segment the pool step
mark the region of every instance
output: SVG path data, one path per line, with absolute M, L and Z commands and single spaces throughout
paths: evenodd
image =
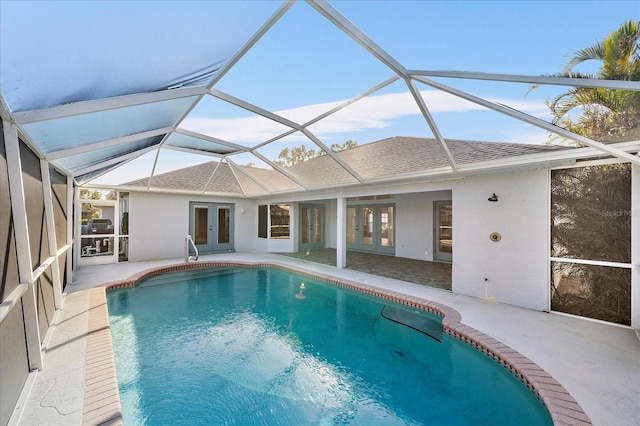
M 168 273 L 165 273 L 142 280 L 138 285 L 139 288 L 150 287 L 160 285 L 172 284 L 179 282 L 207 279 L 213 277 L 219 277 L 224 275 L 237 274 L 239 269 L 236 267 L 224 267 L 226 268 L 204 269 L 193 269 Z
M 442 339 L 442 334 L 443 330 L 441 321 L 429 318 L 425 313 L 419 312 L 413 312 L 393 306 L 385 305 L 381 312 L 381 316 L 389 320 L 413 329 L 426 335 L 441 343 Z

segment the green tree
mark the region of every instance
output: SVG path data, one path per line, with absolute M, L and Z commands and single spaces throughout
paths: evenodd
M 612 141 L 636 138 L 640 123 L 640 91 L 635 91 L 580 87 L 575 87 L 546 103 L 553 114 L 552 122 L 577 134 L 599 141 Z M 621 25 L 617 30 L 611 32 L 604 40 L 584 49 L 577 51 L 567 64 L 560 77 L 640 81 L 640 21 L 629 20 Z M 595 74 L 584 73 L 574 70 L 579 64 L 594 60 L 602 62 L 600 68 Z
M 301 146 L 290 148 L 284 148 L 279 154 L 278 159 L 275 163 L 282 166 L 292 166 L 307 160 L 321 156 L 326 155 L 326 152 L 322 150 L 307 149 L 303 143 Z M 348 140 L 342 144 L 333 144 L 329 147 L 333 152 L 337 152 L 356 147 L 359 145 L 355 140 Z

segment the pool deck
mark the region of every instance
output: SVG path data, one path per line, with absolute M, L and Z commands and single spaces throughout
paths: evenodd
M 271 263 L 303 269 L 316 274 L 325 275 L 437 302 L 457 310 L 461 315 L 463 323 L 509 346 L 534 362 L 557 380 L 581 406 L 594 425 L 640 426 L 640 339 L 634 330 L 562 315 L 545 313 L 482 300 L 423 285 L 368 274 L 357 270 L 345 269 L 280 255 L 260 253 L 231 253 L 201 257 L 201 261 L 230 261 Z M 56 326 L 46 340 L 43 370 L 34 376 L 30 394 L 20 403 L 20 425 L 47 425 L 122 424 L 113 402 L 118 395 L 100 393 L 103 385 L 106 390 L 115 378 L 113 370 L 98 374 L 94 370 L 94 366 L 111 362 L 95 354 L 94 349 L 111 343 L 107 324 L 100 321 L 100 310 L 106 308 L 97 291 L 91 289 L 109 282 L 118 281 L 152 268 L 184 263 L 181 259 L 159 261 L 123 263 L 79 268 L 75 271 L 73 283 L 65 290 L 64 307 L 54 318 Z M 555 424 L 580 424 L 566 420 Z

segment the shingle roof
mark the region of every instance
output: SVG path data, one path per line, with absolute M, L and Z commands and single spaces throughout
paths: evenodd
M 365 179 L 369 179 L 421 172 L 450 167 L 447 158 L 440 144 L 434 138 L 424 138 L 396 136 L 336 153 L 338 156 L 360 176 Z M 555 146 L 471 141 L 461 140 L 447 140 L 447 144 L 457 165 L 559 150 L 568 148 Z M 294 165 L 288 169 L 310 187 L 321 186 L 317 184 L 356 182 L 350 175 L 328 156 L 322 156 Z
M 235 194 L 244 194 L 229 165 L 225 162 L 219 163 L 215 161 L 209 162 L 153 176 L 151 179 L 151 188 L 178 190 L 197 191 L 204 191 L 206 186 L 206 192 L 219 192 Z M 123 186 L 144 187 L 148 186 L 149 178 L 145 178 L 123 184 Z
M 270 192 L 303 190 L 299 185 L 278 171 L 250 166 L 232 166 L 225 162 L 220 163 L 219 168 L 217 160 L 153 176 L 151 183 L 152 188 L 251 195 L 260 195 Z M 421 172 L 450 167 L 447 158 L 441 146 L 435 139 L 397 136 L 338 152 L 335 155 L 364 180 Z M 456 163 L 460 165 L 572 148 L 544 145 L 536 145 L 458 140 L 447 140 L 447 144 Z M 322 155 L 283 169 L 309 188 L 357 183 L 357 179 L 328 155 Z M 147 186 L 148 179 L 141 179 L 123 184 L 123 186 Z M 242 170 L 233 171 L 236 167 Z M 264 187 L 255 182 L 260 182 Z

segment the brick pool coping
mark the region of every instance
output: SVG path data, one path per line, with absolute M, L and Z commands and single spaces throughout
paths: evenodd
M 100 287 L 92 289 L 92 298 L 100 309 L 94 309 L 94 304 L 90 306 L 89 322 L 96 321 L 96 329 L 101 338 L 87 341 L 87 366 L 91 359 L 89 353 L 101 352 L 104 362 L 99 365 L 105 369 L 103 373 L 87 370 L 85 386 L 85 405 L 83 419 L 89 418 L 92 398 L 95 400 L 95 388 L 109 398 L 108 407 L 103 406 L 99 407 L 110 415 L 103 417 L 110 424 L 122 424 L 121 409 L 117 384 L 115 378 L 115 365 L 106 302 L 106 291 L 121 288 L 134 286 L 141 280 L 155 275 L 191 269 L 231 266 L 258 268 L 266 267 L 283 269 L 369 295 L 433 313 L 442 318 L 443 331 L 454 337 L 471 345 L 494 359 L 522 381 L 546 407 L 555 425 L 590 425 L 591 421 L 582 408 L 563 386 L 541 367 L 509 346 L 461 322 L 461 316 L 458 311 L 444 304 L 356 282 L 273 262 L 211 261 L 202 261 L 153 268 L 133 275 L 124 280 L 109 282 Z M 91 325 L 87 335 L 92 336 Z
M 105 290 L 104 286 L 90 289 L 89 297 L 87 337 L 86 336 L 85 379 L 82 425 L 95 425 L 114 426 L 123 424 L 115 364 Z

